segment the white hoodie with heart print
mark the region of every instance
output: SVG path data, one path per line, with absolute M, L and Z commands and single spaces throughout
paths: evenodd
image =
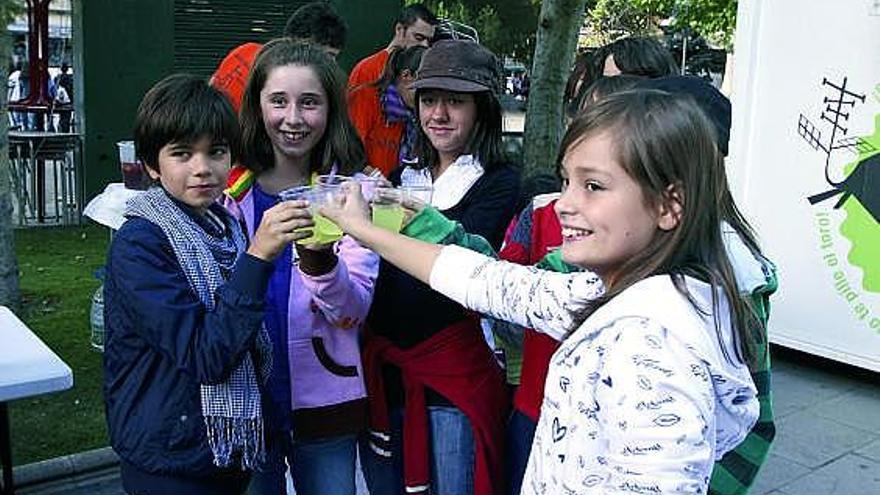
M 700 312 L 674 286 L 669 276 L 654 276 L 637 283 L 600 308 L 564 340 L 550 362 L 541 413 L 522 487 L 522 494 L 706 493 L 714 461 L 740 443 L 759 417 L 755 388 L 747 367 L 736 359 L 725 297 L 719 293 L 719 312 L 713 311 L 711 286 L 693 279 L 685 279 L 688 289 Z M 443 249 L 431 273 L 431 286 L 476 311 L 548 332 L 558 339 L 571 324 L 570 314 L 602 292 L 601 283 L 592 273 L 556 274 L 495 260 L 449 245 Z

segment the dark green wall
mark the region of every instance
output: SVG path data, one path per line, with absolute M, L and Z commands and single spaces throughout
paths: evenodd
M 393 35 L 393 23 L 400 11 L 403 4 L 402 0 L 332 0 L 331 2 L 337 10 L 346 20 L 349 29 L 346 49 L 338 58 L 340 66 L 347 71 L 351 69 L 357 61 L 387 46 Z
M 85 196 L 87 200 L 102 190 L 106 184 L 121 180 L 115 143 L 120 140 L 130 138 L 133 119 L 140 100 L 145 92 L 159 79 L 173 70 L 173 0 L 77 0 L 74 5 L 74 33 L 80 63 L 76 67 L 78 94 L 82 99 L 78 107 L 84 109 L 81 115 L 80 128 L 84 134 L 84 174 Z
M 87 201 L 103 190 L 107 183 L 121 180 L 115 142 L 131 138 L 132 122 L 138 105 L 144 93 L 161 78 L 184 67 L 175 67 L 175 0 L 74 0 L 75 85 L 83 90 L 75 91 L 80 130 L 84 133 L 84 175 L 85 197 Z M 392 24 L 402 5 L 402 0 L 330 0 L 350 26 L 347 47 L 338 60 L 347 71 L 360 59 L 387 45 L 392 35 Z M 271 2 L 275 8 L 295 8 L 300 2 Z M 185 46 L 189 37 L 178 33 L 177 46 Z M 233 5 L 236 0 L 213 0 L 216 4 Z M 264 41 L 281 34 L 281 28 L 267 35 Z M 223 37 L 223 26 L 213 26 L 219 37 Z M 198 27 L 198 23 L 186 22 L 178 25 Z M 218 63 L 226 53 L 216 53 Z M 186 0 L 177 0 L 179 9 Z

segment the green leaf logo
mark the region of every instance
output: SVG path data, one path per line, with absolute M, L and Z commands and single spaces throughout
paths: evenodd
M 852 266 L 860 268 L 863 272 L 862 287 L 867 291 L 880 293 L 880 223 L 878 219 L 880 206 L 880 114 L 875 119 L 875 130 L 873 135 L 859 138 L 870 146 L 863 146 L 857 159 L 844 168 L 844 172 L 847 176 L 847 183 L 852 179 L 858 181 L 857 187 L 863 191 L 859 198 L 851 198 L 841 206 L 846 212 L 846 218 L 841 224 L 839 232 L 853 244 L 846 258 Z

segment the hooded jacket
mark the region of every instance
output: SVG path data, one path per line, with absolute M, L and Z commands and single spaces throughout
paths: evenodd
M 679 293 L 668 276 L 655 276 L 635 284 L 594 313 L 586 322 L 564 341 L 551 360 L 545 390 L 545 397 L 523 485 L 523 493 L 541 493 L 535 488 L 542 483 L 557 484 L 550 492 L 561 493 L 564 487 L 574 487 L 574 493 L 620 493 L 647 488 L 652 493 L 705 493 L 714 462 L 741 442 L 759 416 L 756 391 L 747 367 L 732 356 L 733 336 L 726 313 L 727 303 L 721 295 L 720 314 L 713 313 L 710 285 L 687 278 L 688 289 L 706 315 L 698 313 L 684 295 Z M 721 339 L 717 335 L 714 320 L 718 320 Z M 569 433 L 573 438 L 562 441 Z
M 632 286 L 600 308 L 563 341 L 551 359 L 540 416 L 523 485 L 523 493 L 705 493 L 714 462 L 741 442 L 758 418 L 759 408 L 756 390 L 747 366 L 734 357 L 733 332 L 729 322 L 726 298 L 719 293 L 719 312 L 713 311 L 711 286 L 688 277 L 684 280 L 700 312 L 674 286 L 670 276 L 652 276 Z M 431 273 L 431 286 L 475 310 L 554 333 L 571 327 L 571 316 L 580 306 L 569 294 L 595 294 L 601 282 L 585 273 L 577 276 L 535 272 L 534 268 L 499 262 L 448 245 L 441 253 Z M 457 267 L 457 282 L 448 272 L 450 266 Z M 559 301 L 567 302 L 561 311 Z

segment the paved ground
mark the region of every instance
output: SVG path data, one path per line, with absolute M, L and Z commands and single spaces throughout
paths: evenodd
M 68 479 L 42 485 L 16 490 L 16 495 L 126 495 L 121 487 L 118 468 L 113 468 L 72 479 Z M 365 483 L 359 471 L 356 479 L 357 485 L 357 495 L 368 495 Z M 296 495 L 291 483 L 288 478 L 288 493 Z
M 780 351 L 775 354 L 773 382 L 778 423 L 778 435 L 768 463 L 763 469 L 758 482 L 752 493 L 758 495 L 831 495 L 880 494 L 880 387 L 878 375 L 788 351 Z M 19 490 L 19 495 L 122 495 L 116 470 L 111 469 L 82 478 L 64 480 L 48 485 Z M 360 480 L 359 494 L 366 492 Z
M 880 387 L 877 375 L 811 358 L 801 353 L 777 353 L 773 368 L 774 403 L 777 419 L 777 439 L 753 493 L 759 495 L 880 494 Z

